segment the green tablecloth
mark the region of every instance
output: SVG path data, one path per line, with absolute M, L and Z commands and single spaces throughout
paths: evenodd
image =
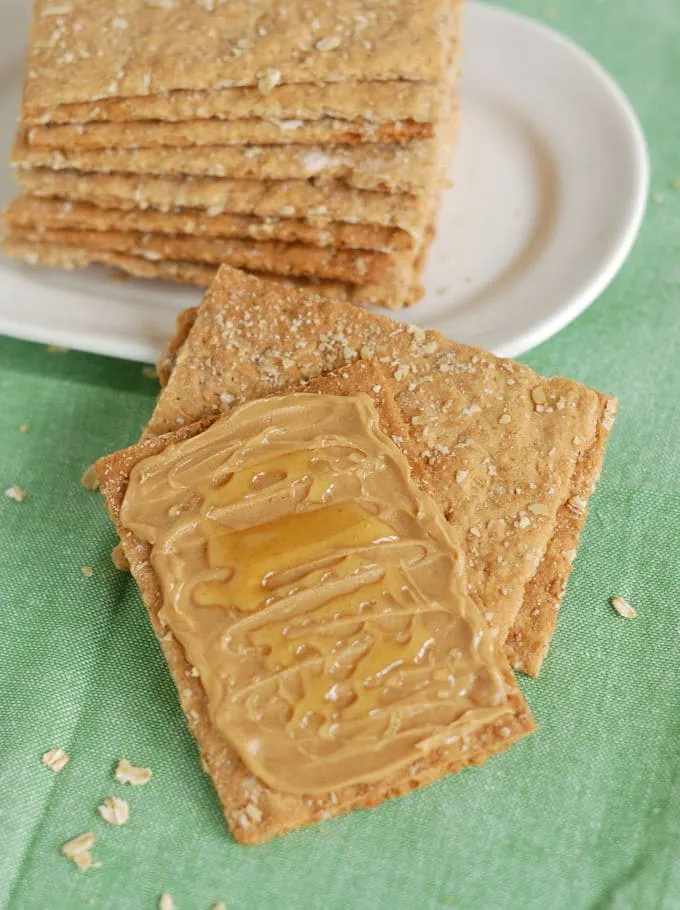
M 620 396 L 622 408 L 550 656 L 540 680 L 521 682 L 539 723 L 539 732 L 480 770 L 469 771 L 369 813 L 359 813 L 257 848 L 239 847 L 227 834 L 132 581 L 112 567 L 109 555 L 114 538 L 99 497 L 79 488 L 80 473 L 96 456 L 134 440 L 152 408 L 155 386 L 136 365 L 73 353 L 47 355 L 42 347 L 0 339 L 0 488 L 17 483 L 30 493 L 22 504 L 0 495 L 0 825 L 0 905 L 18 910 L 33 908 L 152 908 L 166 889 L 183 910 L 225 901 L 230 910 L 455 907 L 459 910 L 580 908 L 680 908 L 680 241 L 680 192 L 671 185 L 680 174 L 680 8 L 677 0 L 555 0 L 518 0 L 507 5 L 549 20 L 582 43 L 619 79 L 641 115 L 651 148 L 655 194 L 638 245 L 616 282 L 578 322 L 525 358 L 539 372 L 566 374 Z M 64 840 L 89 829 L 97 832 L 101 868 L 81 874 L 57 852 Z M 153 783 L 135 790 L 113 783 L 112 766 L 122 756 L 153 768 Z M 127 797 L 132 811 L 130 825 L 116 830 L 103 824 L 94 809 L 110 793 Z M 73 758 L 58 776 L 40 765 L 41 753 L 60 744 Z M 640 611 L 635 623 L 619 618 L 607 604 L 618 592 Z

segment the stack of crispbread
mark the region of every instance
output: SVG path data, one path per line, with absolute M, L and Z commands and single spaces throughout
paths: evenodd
M 31 263 L 72 268 L 100 262 L 146 277 L 161 277 L 207 285 L 222 262 L 265 276 L 313 285 L 318 292 L 357 303 L 401 307 L 420 299 L 419 279 L 453 147 L 460 0 L 311 0 L 285 3 L 269 0 L 36 0 L 20 127 L 12 159 L 24 194 L 6 212 L 6 252 Z

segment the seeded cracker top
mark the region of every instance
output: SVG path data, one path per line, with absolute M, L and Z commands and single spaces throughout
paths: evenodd
M 308 0 L 304 3 L 275 0 L 137 0 L 36 0 L 24 98 L 26 108 L 48 108 L 67 103 L 118 97 L 146 96 L 178 89 L 212 90 L 231 86 L 258 85 L 264 93 L 281 83 L 404 79 L 439 83 L 445 80 L 456 13 L 451 0 Z

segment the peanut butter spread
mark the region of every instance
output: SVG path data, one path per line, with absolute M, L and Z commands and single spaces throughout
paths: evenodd
M 200 434 L 144 460 L 133 469 L 121 513 L 121 524 L 152 545 L 151 560 L 163 593 L 161 617 L 181 643 L 206 692 L 211 723 L 253 773 L 275 790 L 300 794 L 326 793 L 348 784 L 370 782 L 405 767 L 434 747 L 444 747 L 508 711 L 504 682 L 495 661 L 491 634 L 467 591 L 461 555 L 455 551 L 435 502 L 412 482 L 406 457 L 378 427 L 378 414 L 370 398 L 294 393 L 247 403 L 230 412 Z

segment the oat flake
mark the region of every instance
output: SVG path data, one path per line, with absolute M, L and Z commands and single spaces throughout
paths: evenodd
M 87 832 L 67 842 L 60 848 L 62 855 L 73 862 L 79 868 L 83 870 L 94 867 L 100 864 L 94 862 L 91 856 L 90 851 L 96 841 L 96 835 L 92 832 Z
M 43 764 L 50 768 L 53 772 L 57 773 L 63 769 L 70 759 L 70 757 L 63 749 L 56 747 L 43 754 L 42 759 Z
M 317 41 L 315 45 L 316 49 L 322 52 L 325 52 L 333 50 L 339 47 L 342 42 L 342 38 L 338 35 L 330 35 Z
M 86 490 L 95 491 L 99 488 L 99 479 L 94 464 L 91 464 L 83 473 L 80 483 Z
M 266 69 L 258 82 L 258 89 L 261 94 L 267 94 L 273 90 L 279 83 L 281 79 L 281 71 L 274 69 Z
M 126 801 L 117 797 L 106 797 L 102 804 L 98 806 L 98 810 L 103 820 L 112 825 L 119 826 L 126 824 L 129 818 L 129 807 Z
M 637 618 L 637 611 L 623 598 L 619 596 L 613 596 L 610 601 L 612 606 L 618 614 L 627 619 L 633 619 Z
M 151 769 L 143 767 L 134 767 L 127 759 L 121 759 L 116 768 L 114 774 L 115 778 L 121 783 L 128 783 L 134 786 L 139 786 L 147 784 L 152 779 L 152 773 Z

